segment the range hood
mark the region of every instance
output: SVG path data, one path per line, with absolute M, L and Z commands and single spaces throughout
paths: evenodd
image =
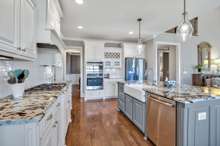
M 37 48 L 48 48 L 55 49 L 59 50 L 59 49 L 55 44 L 43 43 L 37 43 Z
M 37 43 L 38 51 L 38 58 L 41 66 L 47 66 L 62 67 L 63 63 L 62 62 L 62 57 L 61 53 L 59 49 L 56 45 L 52 44 L 44 43 Z
M 12 60 L 15 58 L 11 57 L 0 55 L 0 61 L 3 60 L 3 61 Z

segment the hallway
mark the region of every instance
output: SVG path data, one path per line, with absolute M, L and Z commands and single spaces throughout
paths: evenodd
M 73 106 L 72 117 L 73 121 L 69 126 L 67 137 L 67 146 L 153 146 L 148 142 L 144 141 L 144 134 L 140 133 L 138 129 L 122 114 L 117 111 L 117 101 L 115 100 L 99 101 L 95 101 L 83 102 L 83 100 L 80 100 L 79 91 L 78 87 L 73 87 Z

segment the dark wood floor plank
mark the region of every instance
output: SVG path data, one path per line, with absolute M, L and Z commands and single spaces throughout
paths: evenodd
M 144 136 L 125 116 L 121 113 L 117 111 L 117 100 L 95 101 L 91 101 L 85 102 L 80 98 L 79 91 L 78 87 L 74 86 L 73 89 L 73 105 L 72 118 L 72 122 L 69 126 L 66 141 L 67 146 L 152 146 L 149 142 L 144 140 Z

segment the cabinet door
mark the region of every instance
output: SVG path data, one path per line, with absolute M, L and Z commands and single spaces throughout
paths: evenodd
M 124 101 L 124 84 L 120 83 L 118 83 L 118 98 L 123 101 Z
M 140 102 L 136 100 L 133 100 L 133 120 L 134 122 L 137 126 L 138 128 L 139 126 L 139 130 L 140 128 L 143 133 L 145 130 L 145 125 L 144 127 L 145 121 L 145 103 Z
M 1 0 L 0 3 L 0 21 L 1 19 L 0 28 L 0 49 L 4 49 L 6 51 L 15 52 L 18 46 L 18 26 L 19 8 L 19 1 L 17 0 Z
M 125 114 L 127 115 L 130 120 L 132 120 L 133 105 L 133 100 L 129 95 L 125 95 Z
M 210 122 L 211 127 L 209 128 L 211 128 L 210 132 L 211 130 L 210 137 L 211 138 L 210 141 L 211 142 L 210 145 L 213 146 L 219 146 L 220 144 L 220 138 L 219 140 L 220 134 L 220 123 L 219 125 L 220 121 L 220 105 L 213 105 L 209 108 L 211 108 L 211 124 Z
M 201 105 L 196 107 L 190 108 L 188 110 L 189 115 L 188 120 L 188 140 L 188 146 L 209 146 L 210 134 L 209 136 L 210 124 L 210 114 L 209 116 L 210 111 L 210 107 L 206 105 Z
M 58 130 L 59 126 L 58 128 L 58 122 L 56 121 L 53 126 L 52 131 L 53 142 L 52 146 L 59 146 L 59 128 Z
M 119 99 L 118 100 L 118 106 L 119 110 L 122 110 L 120 111 L 125 112 L 125 106 L 124 101 L 123 101 Z
M 159 107 L 159 103 L 154 100 L 153 97 L 149 96 L 148 99 L 148 105 L 147 116 L 148 114 L 147 119 L 147 130 L 146 128 L 147 134 L 150 140 L 156 144 L 156 143 L 158 139 L 157 133 L 158 129 L 158 117 Z
M 175 146 L 176 144 L 176 109 L 174 105 L 170 103 L 160 101 L 159 105 L 158 122 L 158 139 L 157 146 Z
M 54 142 L 52 141 L 54 140 L 52 136 L 54 135 L 51 133 L 53 131 L 51 130 L 52 131 L 47 135 L 45 136 L 41 139 L 40 146 L 53 146 Z
M 20 38 L 21 46 L 21 52 L 29 57 L 36 57 L 36 53 L 35 38 L 35 10 L 34 3 L 30 0 L 21 0 L 21 19 L 20 32 L 21 40 Z

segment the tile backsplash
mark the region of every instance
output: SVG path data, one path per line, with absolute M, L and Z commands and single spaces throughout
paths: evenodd
M 28 69 L 30 72 L 30 74 L 28 78 L 25 83 L 25 88 L 29 88 L 40 84 L 44 83 L 44 77 L 43 68 L 40 66 L 38 61 L 37 60 L 33 62 L 22 61 L 14 60 L 15 61 L 11 61 L 12 67 L 12 69 L 16 69 L 19 68 L 24 69 Z M 1 78 L 0 79 L 0 98 L 3 98 L 11 94 L 10 86 Z

